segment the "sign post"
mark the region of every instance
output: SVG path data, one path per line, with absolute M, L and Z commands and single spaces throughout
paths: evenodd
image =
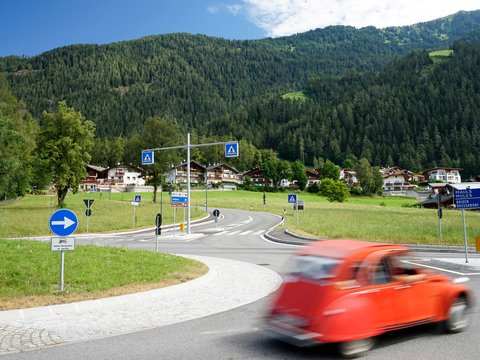
M 298 228 L 298 212 L 297 199 L 297 195 L 295 194 L 289 194 L 288 197 L 288 203 L 293 203 L 296 210 L 296 225 Z
M 93 199 L 85 199 L 83 200 L 87 208 L 85 212 L 86 220 L 86 231 L 88 234 L 89 230 L 89 219 L 92 213 L 91 206 L 94 201 Z
M 468 263 L 468 246 L 466 228 L 465 213 L 465 209 L 480 209 L 480 183 L 463 183 L 461 184 L 454 184 L 450 185 L 454 190 L 454 200 L 456 208 L 462 210 L 462 218 L 464 238 L 465 254 L 465 262 Z
M 135 228 L 136 216 L 135 211 L 136 213 L 136 206 L 138 206 L 140 204 L 141 200 L 141 196 L 139 195 L 135 195 L 134 197 L 134 201 L 130 204 L 133 205 L 133 228 Z
M 142 165 L 154 164 L 153 156 L 153 152 L 156 150 L 187 149 L 187 197 L 188 199 L 186 204 L 187 210 L 187 234 L 190 234 L 190 177 L 190 149 L 192 148 L 208 146 L 225 144 L 225 155 L 227 158 L 234 157 L 238 156 L 239 152 L 238 141 L 220 142 L 201 144 L 190 144 L 190 133 L 187 133 L 187 144 L 178 146 L 166 147 L 152 149 L 142 150 Z
M 78 226 L 78 219 L 74 212 L 66 209 L 61 209 L 56 211 L 51 215 L 49 223 L 50 229 L 57 237 L 51 237 L 51 251 L 60 251 L 61 255 L 60 264 L 60 291 L 64 291 L 64 251 L 74 250 L 75 239 L 72 237 L 68 238 L 68 236 L 74 233 Z

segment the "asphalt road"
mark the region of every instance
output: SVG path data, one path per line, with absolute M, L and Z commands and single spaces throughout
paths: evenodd
M 92 341 L 75 343 L 2 356 L 6 359 L 64 360 L 107 359 L 125 360 L 140 359 L 339 359 L 334 346 L 321 346 L 313 348 L 301 349 L 271 339 L 262 331 L 260 319 L 265 310 L 268 298 L 229 311 L 194 320 L 150 330 Z M 264 266 L 281 273 L 285 267 L 285 263 L 296 247 L 269 242 L 260 235 L 279 222 L 279 218 L 268 214 L 229 210 L 221 210 L 225 217 L 218 224 L 210 223 L 192 228 L 192 232 L 205 234 L 188 242 L 180 236 L 174 239 L 165 232 L 159 245 L 162 252 L 211 256 L 244 261 Z M 480 320 L 477 308 L 473 310 L 471 326 L 465 333 L 451 335 L 439 334 L 436 326 L 429 325 L 390 333 L 379 337 L 374 349 L 367 355 L 367 359 L 429 359 L 446 360 L 454 359 L 473 360 L 479 358 L 480 350 Z M 121 247 L 155 249 L 155 242 L 151 231 L 136 233 L 132 235 L 114 235 L 81 239 L 78 243 L 93 243 Z M 480 300 L 480 275 L 471 275 L 471 286 L 474 290 L 476 298 Z M 440 254 L 427 253 L 421 255 L 427 259 L 444 256 Z

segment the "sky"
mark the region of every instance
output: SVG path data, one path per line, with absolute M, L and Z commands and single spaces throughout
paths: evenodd
M 185 32 L 240 40 L 284 36 L 333 25 L 350 25 L 359 28 L 366 26 L 384 27 L 410 25 L 446 16 L 462 10 L 480 10 L 480 0 L 0 0 L 0 56 L 17 55 L 33 56 L 58 47 L 75 44 L 103 44 L 140 38 L 145 36 L 178 32 Z

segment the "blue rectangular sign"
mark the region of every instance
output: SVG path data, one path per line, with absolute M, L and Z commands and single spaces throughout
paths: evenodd
M 288 197 L 288 203 L 292 203 L 296 204 L 297 202 L 297 195 L 295 194 L 289 194 Z
M 238 149 L 238 143 L 236 142 L 232 143 L 227 143 L 225 146 L 225 157 L 229 158 L 232 157 L 237 157 L 239 156 Z
M 188 198 L 186 197 L 182 197 L 172 196 L 171 198 L 171 202 L 182 203 L 186 203 L 188 202 Z
M 455 189 L 455 204 L 457 209 L 476 209 L 480 208 L 480 189 L 472 189 L 469 188 L 465 189 Z
M 142 150 L 142 165 L 149 165 L 154 164 L 154 152 L 150 150 Z
M 134 198 L 134 202 L 138 202 L 137 203 L 141 202 L 141 196 L 139 195 L 135 195 Z

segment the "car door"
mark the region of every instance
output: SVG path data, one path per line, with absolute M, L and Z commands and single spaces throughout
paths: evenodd
M 398 313 L 398 323 L 407 325 L 426 320 L 435 316 L 435 299 L 437 291 L 431 283 L 428 276 L 424 274 L 413 264 L 409 260 L 410 257 L 406 254 L 398 253 L 389 255 L 388 260 L 393 280 L 395 296 L 395 306 L 400 306 L 405 310 L 401 313 Z
M 361 280 L 365 285 L 362 294 L 368 301 L 372 305 L 369 316 L 372 320 L 376 329 L 381 330 L 387 330 L 397 324 L 397 317 L 396 312 L 400 311 L 395 306 L 395 292 L 385 253 L 371 254 L 366 260 L 360 274 Z

